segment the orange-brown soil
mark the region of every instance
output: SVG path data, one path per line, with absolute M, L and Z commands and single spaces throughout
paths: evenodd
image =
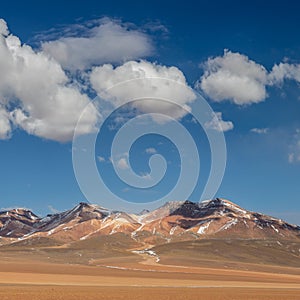
M 1 255 L 0 270 L 0 299 L 18 300 L 53 299 L 63 299 L 67 300 L 88 299 L 170 299 L 174 300 L 179 299 L 299 299 L 300 291 L 300 273 L 298 268 L 271 266 L 265 268 L 261 265 L 259 271 L 236 270 L 213 267 L 213 262 L 210 267 L 193 266 L 188 267 L 172 265 L 168 266 L 162 265 L 149 260 L 150 264 L 131 261 L 118 266 L 119 260 L 110 259 L 110 265 L 105 265 L 103 260 L 101 264 L 92 266 L 75 264 L 53 263 L 37 260 L 33 260 L 20 256 L 14 258 Z

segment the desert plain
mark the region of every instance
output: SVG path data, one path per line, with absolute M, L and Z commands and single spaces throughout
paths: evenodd
M 271 299 L 300 299 L 300 263 L 297 256 L 287 255 L 279 246 L 272 249 L 270 260 L 262 255 L 271 242 L 256 241 L 255 252 L 252 253 L 248 242 L 218 240 L 177 243 L 155 247 L 155 256 L 148 253 L 136 253 L 121 250 L 116 243 L 96 239 L 65 246 L 36 245 L 32 248 L 21 244 L 13 246 L 1 247 L 0 254 L 0 300 L 70 299 L 74 300 L 81 299 L 146 299 Z M 277 257 L 277 261 L 272 262 L 272 257 Z M 207 248 L 216 250 L 208 253 Z

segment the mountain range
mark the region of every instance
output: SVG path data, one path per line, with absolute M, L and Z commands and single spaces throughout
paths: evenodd
M 161 207 L 152 211 L 144 211 L 138 215 L 119 211 L 112 211 L 101 206 L 84 203 L 80 203 L 69 211 L 49 215 L 41 218 L 29 210 L 20 208 L 0 212 L 0 245 L 16 244 L 39 240 L 61 245 L 90 239 L 101 236 L 106 237 L 121 234 L 136 244 L 150 246 L 167 244 L 167 243 L 205 239 L 225 238 L 238 239 L 258 239 L 293 240 L 299 241 L 300 235 L 300 227 L 260 213 L 248 211 L 228 200 L 219 198 L 198 203 L 187 201 L 168 202 Z

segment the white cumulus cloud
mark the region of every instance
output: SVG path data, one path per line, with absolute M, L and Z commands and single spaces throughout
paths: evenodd
M 0 19 L 0 34 L 5 36 L 9 34 L 9 32 L 6 21 L 4 19 Z
M 217 112 L 212 115 L 212 119 L 204 124 L 207 129 L 211 129 L 216 130 L 220 132 L 225 132 L 233 129 L 234 128 L 234 124 L 230 121 L 224 121 L 222 118 L 222 114 L 221 112 Z
M 266 88 L 270 86 L 278 86 L 283 84 L 285 80 L 293 80 L 299 83 L 300 81 L 300 64 L 291 64 L 287 62 L 284 62 L 274 65 L 269 73 L 265 68 L 265 67 L 248 58 L 247 56 L 239 53 L 234 53 L 228 50 L 224 50 L 224 55 L 208 59 L 202 66 L 204 69 L 204 74 L 198 81 L 196 84 L 196 88 L 200 89 L 212 100 L 218 102 L 229 100 L 238 105 L 242 105 L 262 102 L 268 97 Z
M 19 38 L 9 33 L 5 21 L 0 20 L 0 68 L 1 72 L 0 91 L 1 119 L 1 137 L 7 137 L 10 133 L 8 115 L 15 126 L 18 126 L 31 134 L 44 138 L 59 141 L 67 141 L 72 139 L 75 126 L 83 110 L 90 102 L 89 98 L 80 92 L 76 86 L 71 84 L 67 76 L 59 64 L 42 51 L 39 52 L 34 50 L 29 46 L 21 43 Z M 85 119 L 78 129 L 79 134 L 85 134 L 93 131 L 97 120 L 97 111 L 90 107 Z
M 230 100 L 236 104 L 240 105 L 261 102 L 267 97 L 266 88 L 265 88 L 268 78 L 266 69 L 261 65 L 251 60 L 246 56 L 239 53 L 234 53 L 225 49 L 223 56 L 208 59 L 204 66 L 204 73 L 198 82 L 196 86 L 201 89 L 213 100 L 219 102 L 225 100 Z
M 134 104 L 137 109 L 144 113 L 158 112 L 163 114 L 167 114 L 175 119 L 179 119 L 185 115 L 190 109 L 189 103 L 196 99 L 196 95 L 188 86 L 184 75 L 177 67 L 168 67 L 145 61 L 129 61 L 118 67 L 114 67 L 110 64 L 106 64 L 100 67 L 94 68 L 90 77 L 92 86 L 101 98 L 109 101 L 114 107 L 118 107 L 134 99 L 148 98 L 147 101 L 138 102 Z M 159 100 L 165 98 L 168 102 Z M 128 83 L 118 85 L 126 81 Z
M 52 41 L 42 43 L 42 49 L 56 59 L 65 69 L 74 70 L 81 70 L 90 68 L 95 65 L 100 65 L 104 63 L 121 63 L 125 61 L 145 57 L 149 55 L 153 52 L 152 42 L 148 35 L 138 30 L 129 28 L 125 24 L 105 18 L 100 20 L 100 24 L 90 27 L 81 26 L 81 36 L 76 36 L 62 37 Z

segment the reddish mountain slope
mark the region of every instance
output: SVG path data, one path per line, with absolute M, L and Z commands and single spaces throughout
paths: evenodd
M 300 227 L 263 214 L 248 211 L 225 199 L 217 199 L 194 203 L 189 201 L 181 202 L 169 202 L 154 211 L 141 214 L 130 214 L 123 212 L 114 212 L 95 205 L 81 203 L 72 209 L 68 211 L 48 216 L 44 218 L 39 218 L 29 210 L 21 209 L 0 212 L 0 243 L 5 244 L 35 238 L 42 238 L 52 239 L 61 243 L 68 243 L 87 239 L 99 236 L 109 236 L 119 233 L 125 234 L 135 242 L 151 245 L 162 244 L 171 242 L 209 238 L 227 238 L 258 239 L 295 240 L 300 238 Z

